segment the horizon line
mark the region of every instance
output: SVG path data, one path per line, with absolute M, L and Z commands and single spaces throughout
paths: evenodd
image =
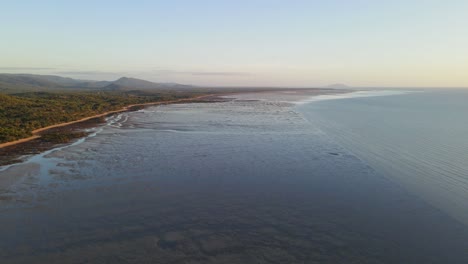
M 77 80 L 88 81 L 93 81 L 97 82 L 102 81 L 108 81 L 110 82 L 118 80 L 121 78 L 130 78 L 156 83 L 173 83 L 192 86 L 200 88 L 204 87 L 209 88 L 267 88 L 290 89 L 313 89 L 311 88 L 320 89 L 384 89 L 468 89 L 468 86 L 389 86 L 385 85 L 381 86 L 354 86 L 341 83 L 335 83 L 328 85 L 318 85 L 298 86 L 278 85 L 280 86 L 272 85 L 204 85 L 188 84 L 175 82 L 159 82 L 149 81 L 145 79 L 123 75 L 114 80 L 109 80 L 101 79 L 99 80 L 81 79 L 73 77 L 69 77 L 64 75 L 50 74 L 43 74 L 29 73 L 25 72 L 17 73 L 0 72 L 0 74 L 15 75 L 28 75 L 49 76 L 53 76 L 65 78 L 69 78 Z M 329 87 L 336 84 L 343 85 L 347 87 Z

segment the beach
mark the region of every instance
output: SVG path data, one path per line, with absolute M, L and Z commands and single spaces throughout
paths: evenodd
M 114 114 L 128 111 L 135 107 L 143 107 L 153 105 L 167 104 L 184 102 L 200 100 L 200 99 L 208 97 L 213 96 L 212 94 L 208 95 L 204 95 L 191 98 L 187 98 L 175 100 L 154 102 L 135 104 L 129 105 L 117 110 L 109 111 L 102 113 L 83 118 L 73 121 L 47 126 L 42 128 L 36 129 L 32 131 L 33 136 L 9 142 L 1 143 L 0 145 L 0 149 L 3 148 L 27 142 L 36 139 L 40 138 L 40 133 L 49 130 L 56 128 L 68 126 L 90 120 L 111 115 Z

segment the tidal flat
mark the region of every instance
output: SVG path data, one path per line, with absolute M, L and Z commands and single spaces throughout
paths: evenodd
M 4 185 L 0 191 L 0 263 L 468 263 L 468 228 L 448 215 L 378 173 L 371 167 L 344 148 L 302 115 L 294 103 L 308 96 L 279 92 L 236 95 L 226 102 L 162 105 L 114 116 L 103 126 L 96 127 L 90 136 L 74 143 L 34 156 L 25 162 L 0 170 L 0 178 L 8 176 L 11 171 L 25 175 L 15 182 Z

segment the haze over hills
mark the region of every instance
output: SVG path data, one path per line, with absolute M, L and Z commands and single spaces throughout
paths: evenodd
M 19 74 L 0 74 L 0 92 L 9 93 L 32 91 L 65 90 L 70 90 L 74 89 L 79 90 L 95 90 L 118 91 L 143 90 L 160 90 L 175 89 L 192 88 L 193 86 L 174 83 L 156 83 L 144 80 L 133 78 L 123 77 L 115 81 L 96 81 L 82 80 L 52 75 Z
M 176 88 L 190 88 L 194 86 L 189 85 L 185 85 L 174 83 L 156 83 L 144 80 L 133 78 L 123 77 L 101 88 L 108 90 L 130 90 L 134 89 L 143 90 L 161 89 Z
M 19 91 L 36 89 L 40 88 L 44 88 L 53 89 L 72 85 L 79 82 L 78 81 L 70 78 L 66 78 L 57 76 L 45 75 L 19 74 L 0 74 L 0 91 L 16 90 Z
M 325 86 L 324 88 L 342 89 L 346 89 L 351 88 L 351 87 L 345 84 L 339 83 L 335 83 L 337 84 L 333 84 Z
M 134 91 L 151 92 L 177 90 L 183 90 L 193 88 L 200 88 L 200 87 L 175 83 L 157 83 L 135 78 L 127 77 L 122 77 L 114 81 L 106 81 L 84 80 L 58 76 L 54 75 L 19 74 L 0 73 L 0 93 L 18 93 L 36 91 L 120 91 L 125 92 Z M 324 87 L 327 89 L 346 89 L 351 87 L 343 84 L 334 84 Z M 273 87 L 223 87 L 226 88 L 275 88 Z

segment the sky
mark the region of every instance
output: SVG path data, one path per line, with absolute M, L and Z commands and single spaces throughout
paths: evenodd
M 157 82 L 173 82 L 211 86 L 268 86 L 313 87 L 337 83 L 358 87 L 468 87 L 468 0 L 462 0 L 384 0 L 329 0 L 325 1 L 303 0 L 169 0 L 161 1 L 77 0 L 2 0 L 0 22 L 0 72 L 50 74 L 93 80 L 112 80 L 123 76 L 139 78 Z

